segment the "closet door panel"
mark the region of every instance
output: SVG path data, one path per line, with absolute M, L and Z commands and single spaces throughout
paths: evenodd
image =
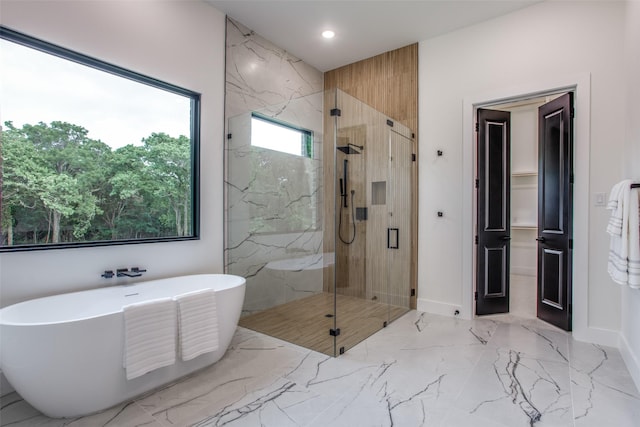
M 478 114 L 477 156 L 478 160 L 477 203 L 477 263 L 476 286 L 476 314 L 491 314 L 509 312 L 509 269 L 510 245 L 510 112 L 479 109 Z

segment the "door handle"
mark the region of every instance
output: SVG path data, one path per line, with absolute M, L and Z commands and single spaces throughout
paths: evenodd
M 538 236 L 540 237 L 536 238 L 536 240 L 542 243 L 544 243 L 546 240 L 546 238 L 542 236 Z
M 506 241 L 512 240 L 511 239 L 511 237 L 509 236 L 505 236 L 501 237 L 501 240 Z
M 390 249 L 399 249 L 399 228 L 388 228 L 387 231 L 387 248 Z M 391 236 L 392 232 L 395 233 L 395 237 L 394 242 L 396 242 L 392 244 L 392 241 Z

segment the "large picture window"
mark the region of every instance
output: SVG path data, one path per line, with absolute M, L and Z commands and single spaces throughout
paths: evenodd
M 197 239 L 199 231 L 198 206 L 200 95 L 196 93 L 4 28 L 0 27 L 1 76 L 0 83 L 0 109 L 2 113 L 0 148 L 0 251 L 71 247 Z

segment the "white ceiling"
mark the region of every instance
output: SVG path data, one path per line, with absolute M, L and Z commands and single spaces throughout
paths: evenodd
M 216 8 L 275 44 L 322 71 L 326 71 L 442 34 L 505 14 L 537 3 L 542 0 L 389 0 L 290 0 L 286 1 L 258 0 L 205 0 Z M 329 28 L 336 32 L 336 38 L 329 40 L 322 39 L 320 32 Z

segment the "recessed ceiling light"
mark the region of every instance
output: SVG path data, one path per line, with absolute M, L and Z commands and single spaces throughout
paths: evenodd
M 326 30 L 322 32 L 322 36 L 327 39 L 330 39 L 334 37 L 335 36 L 335 32 L 331 30 Z

